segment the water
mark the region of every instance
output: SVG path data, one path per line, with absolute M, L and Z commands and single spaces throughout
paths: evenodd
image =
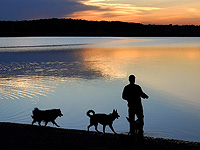
M 64 116 L 55 121 L 63 128 L 77 129 L 86 130 L 89 123 L 89 119 L 85 114 L 90 108 L 100 113 L 110 113 L 113 109 L 117 109 L 121 117 L 113 123 L 114 129 L 119 133 L 127 133 L 129 129 L 126 119 L 127 113 L 127 105 L 126 101 L 122 100 L 121 95 L 123 88 L 128 82 L 128 76 L 135 73 L 136 81 L 150 97 L 148 100 L 143 100 L 145 119 L 145 124 L 144 128 L 146 136 L 182 139 L 183 140 L 200 141 L 200 101 L 199 97 L 200 81 L 200 38 L 163 38 L 105 37 L 25 37 L 21 38 L 0 38 L 0 122 L 11 122 L 31 124 L 31 111 L 36 107 L 43 109 L 60 108 Z M 107 126 L 106 132 L 112 132 Z M 97 128 L 102 132 L 102 125 Z M 50 122 L 48 126 L 54 126 Z

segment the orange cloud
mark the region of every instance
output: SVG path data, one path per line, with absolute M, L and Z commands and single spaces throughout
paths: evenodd
M 194 2 L 191 4 L 184 4 L 176 5 L 168 6 L 170 5 L 164 6 L 155 7 L 152 5 L 148 5 L 145 7 L 139 7 L 130 3 L 128 4 L 113 1 L 99 0 L 81 0 L 79 2 L 86 6 L 91 6 L 89 7 L 95 6 L 95 9 L 79 11 L 77 11 L 69 15 L 65 16 L 66 18 L 81 19 L 92 20 L 96 20 L 101 21 L 99 20 L 114 21 L 136 22 L 138 22 L 148 24 L 191 24 L 200 25 L 200 2 Z
M 99 9 L 92 10 L 78 11 L 70 15 L 65 16 L 68 17 L 76 19 L 80 19 L 80 18 L 88 20 L 97 20 L 118 21 L 137 22 L 139 22 L 139 19 L 138 19 L 144 12 L 149 11 L 158 10 L 162 8 L 150 7 L 136 7 L 135 5 L 131 4 L 110 3 L 105 3 L 105 0 L 88 0 L 86 1 L 80 1 L 80 3 L 81 3 L 88 6 L 95 6 Z

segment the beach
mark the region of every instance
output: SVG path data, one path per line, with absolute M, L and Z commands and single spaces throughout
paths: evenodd
M 82 130 L 67 129 L 51 127 L 47 127 L 27 124 L 8 123 L 0 122 L 0 138 L 1 142 L 0 147 L 3 150 L 14 150 L 21 149 L 19 150 L 30 149 L 28 150 L 37 149 L 56 149 L 63 150 L 61 149 L 72 150 L 89 150 L 93 149 L 98 150 L 111 150 L 132 149 L 137 150 L 142 149 L 146 149 L 153 150 L 157 149 L 162 150 L 178 150 L 181 149 L 190 150 L 200 149 L 200 142 L 182 141 L 183 140 L 168 139 L 149 137 L 144 137 L 143 141 L 134 139 L 127 135 L 121 134 L 117 134 L 105 133 L 107 134 L 97 133 L 92 131 L 90 132 Z

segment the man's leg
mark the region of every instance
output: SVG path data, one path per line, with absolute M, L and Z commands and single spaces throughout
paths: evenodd
M 143 110 L 141 107 L 137 112 L 136 114 L 139 122 L 139 129 L 138 136 L 142 138 L 143 136 L 144 130 L 143 132 L 144 120 Z
M 129 107 L 129 116 L 130 130 L 130 134 L 133 135 L 135 134 L 135 129 L 134 125 L 135 117 L 135 112 L 134 108 Z

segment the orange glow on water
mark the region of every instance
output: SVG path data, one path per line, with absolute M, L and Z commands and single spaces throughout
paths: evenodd
M 123 47 L 123 48 L 95 49 L 87 49 L 82 52 L 83 61 L 85 68 L 101 73 L 101 75 L 112 80 L 119 79 L 126 79 L 129 74 L 136 74 L 138 77 L 138 82 L 144 82 L 153 88 L 157 88 L 161 90 L 170 92 L 179 97 L 186 97 L 189 101 L 193 102 L 197 100 L 198 96 L 198 90 L 200 87 L 196 84 L 200 80 L 194 80 L 189 78 L 192 76 L 197 79 L 200 74 L 200 70 L 197 69 L 200 64 L 199 60 L 200 56 L 200 52 L 198 47 L 194 47 L 189 49 L 185 48 L 169 47 L 170 48 L 158 47 L 134 47 L 130 48 Z M 193 88 L 192 89 L 189 87 L 196 87 L 195 89 Z M 182 85 L 187 85 L 186 87 Z

